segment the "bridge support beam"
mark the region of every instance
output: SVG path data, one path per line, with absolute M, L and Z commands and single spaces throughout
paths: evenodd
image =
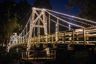
M 78 32 L 76 32 L 76 37 L 77 43 L 76 41 L 77 45 L 79 43 L 78 40 L 79 40 L 78 36 Z
M 72 32 L 72 43 L 74 43 L 74 29 Z
M 45 36 L 46 40 L 46 43 L 48 43 L 48 33 L 47 24 L 47 20 L 44 8 L 42 11 L 43 15 L 43 19 L 44 31 L 46 38 Z
M 56 43 L 59 39 L 59 35 L 58 37 L 59 31 L 59 20 L 57 18 L 56 29 L 56 39 L 55 37 Z
M 86 32 L 84 28 L 83 31 L 83 32 L 84 44 L 86 44 Z
M 89 41 L 88 32 L 86 32 L 86 38 L 87 42 L 85 43 L 89 44 L 88 39 Z
M 36 9 L 32 8 L 32 14 L 30 23 L 29 32 L 28 40 L 27 45 L 27 50 L 26 55 L 28 55 L 28 58 L 30 53 L 29 52 L 31 46 L 30 42 L 31 44 L 31 40 L 33 27 L 35 16 L 35 10 Z

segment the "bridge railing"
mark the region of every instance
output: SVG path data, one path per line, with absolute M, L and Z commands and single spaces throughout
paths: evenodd
M 92 30 L 85 30 L 85 34 L 83 31 L 84 30 L 78 29 L 74 31 L 72 31 L 58 32 L 58 41 L 56 41 L 56 34 L 48 35 L 47 37 L 48 41 L 46 42 L 46 36 L 33 37 L 31 40 L 31 43 L 33 44 L 36 43 L 34 44 L 39 43 L 45 43 L 45 44 L 48 43 L 60 43 L 61 42 L 67 44 L 96 44 L 96 30 L 95 29 L 91 31 Z M 9 42 L 8 47 L 10 47 L 8 48 L 13 47 L 20 44 L 28 43 L 28 38 L 24 37 L 18 37 L 18 38 L 15 42 L 15 40 Z M 77 32 L 77 30 L 78 30 L 78 31 Z
M 81 44 L 79 43 L 84 44 L 89 44 L 91 43 L 95 44 L 96 42 L 96 34 L 92 32 L 90 32 L 86 30 L 85 34 L 84 31 L 80 30 L 82 31 L 76 32 L 78 31 L 71 31 L 59 32 L 58 35 L 58 41 L 56 41 L 56 34 L 48 35 L 47 38 L 48 36 L 48 42 L 47 43 L 57 43 L 61 41 L 61 42 L 69 44 Z M 31 42 L 38 43 L 46 43 L 46 37 L 46 36 L 39 36 L 41 37 L 36 37 L 32 38 Z

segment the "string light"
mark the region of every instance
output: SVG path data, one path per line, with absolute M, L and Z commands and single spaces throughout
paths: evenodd
M 77 27 L 83 28 L 85 27 L 75 24 L 74 24 L 65 20 L 58 17 L 54 15 L 47 11 L 46 10 L 47 13 L 56 18 L 57 18 L 62 21 L 69 24 Z
M 92 23 L 95 23 L 96 25 L 96 22 L 94 21 L 82 18 L 70 15 L 58 12 L 52 10 L 46 9 L 48 11 L 58 14 L 66 16 L 77 19 L 85 21 Z
M 64 25 L 60 23 L 58 24 L 63 27 L 69 28 L 69 27 Z M 56 22 L 52 19 L 50 20 L 56 24 Z
M 46 9 L 42 8 L 44 9 L 38 8 L 33 7 L 32 9 L 36 11 L 40 11 L 39 10 L 42 12 L 38 15 L 37 16 L 39 17 L 35 17 L 37 18 L 33 21 L 31 19 L 31 15 L 29 18 L 29 19 L 24 28 L 21 32 L 18 37 L 18 43 L 14 43 L 16 44 L 12 43 L 12 44 L 8 43 L 10 44 L 8 48 L 9 49 L 14 46 L 19 44 L 20 42 L 20 44 L 24 43 L 25 39 L 29 39 L 28 38 L 30 34 L 29 35 L 30 29 L 28 31 L 25 30 L 28 29 L 28 23 L 29 25 L 31 20 L 32 22 L 33 22 L 32 25 L 32 30 L 34 28 L 34 24 L 36 24 L 36 22 L 38 19 L 42 20 L 42 18 L 41 17 L 44 12 L 46 12 L 53 17 L 63 22 L 68 24 L 68 26 L 64 25 L 59 22 L 60 23 L 56 25 L 58 26 L 59 25 L 64 27 L 69 28 L 69 30 L 73 29 L 71 27 L 71 25 L 77 27 L 84 28 L 86 28 L 80 25 L 69 22 L 59 17 L 54 15 L 53 13 L 52 15 L 52 12 L 58 14 L 65 16 L 70 18 L 79 20 L 83 20 L 82 22 L 78 21 L 75 21 L 83 24 L 89 24 L 84 22 L 83 21 L 84 21 L 96 24 L 96 22 L 94 21 L 89 20 L 82 18 L 70 15 L 58 12 Z M 77 33 L 82 32 L 83 32 L 83 29 L 76 29 L 75 32 L 79 32 Z M 95 31 L 96 33 L 96 30 L 94 29 L 92 30 L 86 30 L 87 33 L 91 32 L 90 33 Z M 56 24 L 56 23 L 57 22 L 52 19 L 49 20 L 53 22 Z M 53 33 L 52 36 L 54 35 Z M 38 13 L 34 13 L 36 14 Z M 90 23 L 89 25 L 91 25 Z M 26 33 L 24 32 L 26 31 Z M 93 35 L 92 33 L 91 35 Z M 95 33 L 94 35 L 96 35 Z M 50 12 L 51 12 L 51 13 L 50 14 Z M 68 18 L 67 17 L 67 19 L 68 19 Z M 92 24 L 92 26 L 93 26 L 93 25 Z M 95 25 L 95 27 L 96 27 L 96 26 Z M 32 40 L 31 39 L 31 41 L 32 41 Z
M 34 7 L 31 8 L 34 10 L 36 10 L 36 8 Z

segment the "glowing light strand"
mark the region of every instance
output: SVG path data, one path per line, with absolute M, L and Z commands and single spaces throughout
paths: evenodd
M 77 21 L 78 22 L 79 22 L 83 24 L 86 24 L 87 26 L 87 24 L 94 27 L 94 25 L 90 24 L 89 24 L 86 22 L 95 23 L 96 25 L 96 22 L 91 20 L 89 20 L 82 18 L 70 15 L 58 12 L 52 10 L 46 9 L 43 10 L 48 11 L 58 14 L 69 17 L 76 19 L 82 20 L 87 22 Z M 37 10 L 42 11 L 43 9 L 44 8 L 40 9 L 42 8 L 35 8 L 35 10 Z
M 85 21 L 92 23 L 95 23 L 96 25 L 96 22 L 91 20 L 89 20 L 82 18 L 74 16 L 73 16 L 66 14 L 58 12 L 52 10 L 46 9 L 48 11 L 55 13 L 66 16 L 77 19 Z
M 47 13 L 56 18 L 57 18 L 62 21 L 69 24 L 77 27 L 84 28 L 84 27 L 76 24 L 70 23 L 72 22 L 67 22 L 67 21 L 56 16 L 47 11 L 46 10 Z
M 60 26 L 68 28 L 69 27 L 64 25 L 60 23 L 59 23 Z M 50 20 L 55 23 L 57 23 L 52 19 Z

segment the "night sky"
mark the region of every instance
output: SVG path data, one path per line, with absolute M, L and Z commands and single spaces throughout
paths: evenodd
M 78 7 L 74 7 L 69 10 L 66 5 L 67 5 L 68 1 L 69 0 L 49 0 L 52 2 L 50 2 L 52 6 L 52 9 L 56 11 L 69 14 L 74 15 L 78 15 L 79 11 L 79 7 L 77 6 Z M 28 0 L 29 3 L 32 4 L 36 1 L 34 0 Z
M 74 15 L 78 15 L 79 11 L 79 7 L 74 7 L 70 9 L 68 9 L 66 5 L 68 2 L 68 0 L 50 0 L 51 5 L 53 10 L 60 12 L 69 14 Z M 36 0 L 26 0 L 31 4 L 33 4 L 35 1 Z M 1 2 L 5 0 L 0 0 L 0 2 Z M 16 0 L 18 2 L 21 0 Z

